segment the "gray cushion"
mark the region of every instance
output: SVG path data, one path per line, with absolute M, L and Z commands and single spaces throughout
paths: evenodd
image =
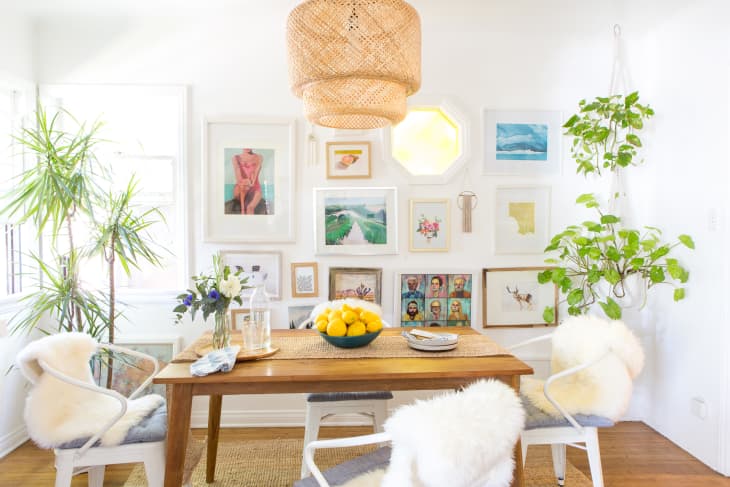
M 526 422 L 525 429 L 527 430 L 550 427 L 565 426 L 571 426 L 567 419 L 562 416 L 557 417 L 550 415 L 538 408 L 525 396 L 521 396 L 526 415 Z M 602 416 L 579 414 L 572 415 L 581 426 L 594 427 L 611 427 L 615 423 L 610 419 Z
M 138 424 L 131 427 L 124 440 L 121 444 L 144 443 L 164 440 L 166 436 L 167 422 L 167 415 L 166 404 L 164 403 L 153 411 Z M 57 447 L 61 449 L 70 449 L 79 448 L 85 444 L 90 437 L 85 437 L 65 443 Z M 98 442 L 93 446 L 99 446 L 100 442 Z
M 393 399 L 393 394 L 388 391 L 369 391 L 365 392 L 345 392 L 323 393 L 313 393 L 307 394 L 306 398 L 307 402 L 330 402 L 339 401 L 362 400 L 386 400 Z
M 323 474 L 332 487 L 341 485 L 354 478 L 367 472 L 381 468 L 386 468 L 389 463 L 391 447 L 384 447 L 374 450 L 374 451 L 343 463 L 323 472 Z M 319 483 L 311 476 L 294 482 L 293 487 L 318 487 Z

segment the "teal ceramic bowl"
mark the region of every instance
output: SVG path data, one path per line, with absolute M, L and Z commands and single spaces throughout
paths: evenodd
M 382 329 L 378 331 L 357 336 L 346 336 L 338 337 L 332 336 L 318 332 L 326 341 L 335 346 L 342 348 L 355 348 L 365 346 L 372 342 L 382 331 Z

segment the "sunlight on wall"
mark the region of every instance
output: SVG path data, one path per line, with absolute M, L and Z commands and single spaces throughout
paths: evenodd
M 459 126 L 439 108 L 435 107 L 427 108 L 411 108 L 405 119 L 392 129 L 392 156 L 412 174 L 417 175 L 440 175 L 447 171 L 461 153 Z

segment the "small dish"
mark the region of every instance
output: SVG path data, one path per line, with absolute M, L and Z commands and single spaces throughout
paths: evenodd
M 458 343 L 455 342 L 450 344 L 442 345 L 430 345 L 419 342 L 408 340 L 408 346 L 416 350 L 432 352 L 447 351 L 455 349 L 457 347 Z

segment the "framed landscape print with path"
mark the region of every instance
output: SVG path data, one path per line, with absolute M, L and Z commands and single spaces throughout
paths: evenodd
M 556 284 L 539 284 L 537 278 L 538 273 L 551 267 L 519 267 L 517 268 L 491 268 L 482 270 L 483 296 L 483 327 L 504 326 L 541 326 L 558 325 L 558 288 Z M 545 306 L 552 306 L 556 309 L 554 323 L 545 323 L 542 317 Z
M 278 242 L 294 240 L 294 230 L 292 196 L 294 187 L 295 119 L 257 118 L 216 118 L 203 120 L 203 239 L 209 242 Z
M 338 254 L 355 255 L 397 254 L 397 197 L 396 188 L 358 188 L 340 188 L 334 189 L 314 188 L 315 249 L 318 255 L 334 255 Z

